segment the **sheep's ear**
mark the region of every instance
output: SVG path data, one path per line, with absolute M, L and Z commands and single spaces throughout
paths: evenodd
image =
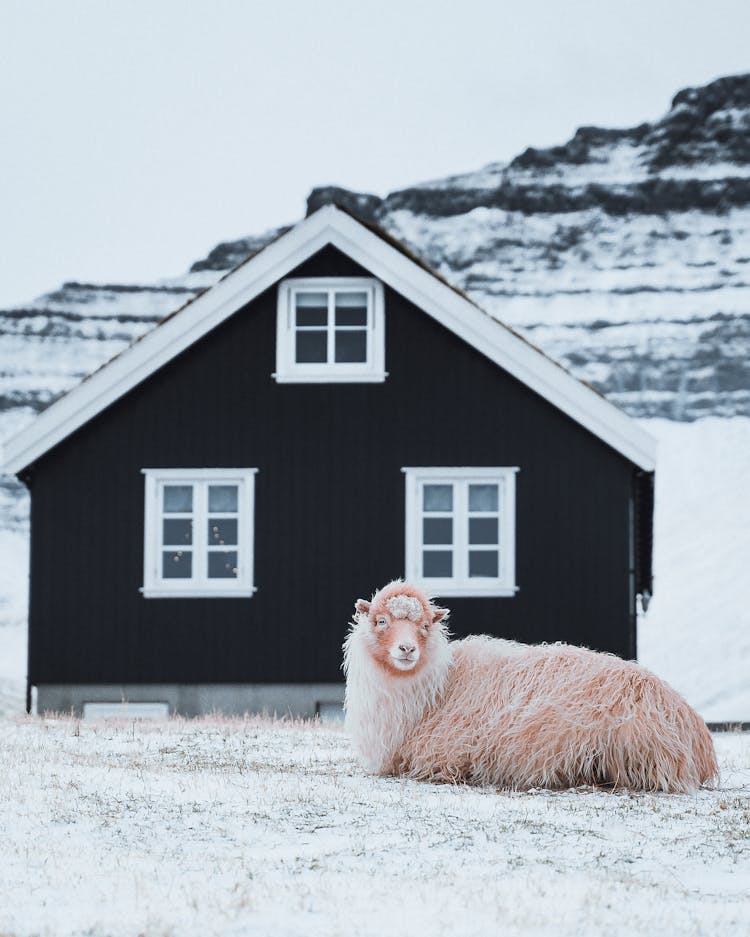
M 432 616 L 432 623 L 435 624 L 446 618 L 449 614 L 449 610 L 445 608 L 433 607 Z
M 371 608 L 371 603 L 363 599 L 358 599 L 355 604 L 355 608 L 357 612 L 366 616 L 370 614 L 369 613 Z

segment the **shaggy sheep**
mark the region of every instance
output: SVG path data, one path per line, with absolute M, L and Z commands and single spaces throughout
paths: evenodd
M 717 766 L 712 739 L 704 722 L 690 706 L 664 682 L 635 663 L 611 655 L 562 644 L 534 646 L 479 635 L 450 643 L 445 623 L 448 611 L 434 606 L 420 589 L 398 580 L 376 593 L 370 602 L 357 600 L 354 620 L 344 646 L 346 725 L 365 767 L 374 773 L 428 780 L 493 785 L 516 789 L 604 785 L 633 789 L 687 792 L 716 778 Z

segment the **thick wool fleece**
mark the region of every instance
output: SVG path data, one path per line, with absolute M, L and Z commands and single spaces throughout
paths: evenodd
M 640 666 L 610 655 L 561 644 L 530 646 L 479 635 L 451 643 L 442 624 L 432 626 L 417 673 L 393 676 L 372 659 L 369 617 L 359 614 L 345 642 L 346 724 L 363 764 L 373 772 L 427 780 L 493 785 L 515 789 L 571 787 L 581 785 L 612 785 L 629 789 L 687 792 L 715 779 L 718 772 L 713 742 L 704 721 L 672 688 Z

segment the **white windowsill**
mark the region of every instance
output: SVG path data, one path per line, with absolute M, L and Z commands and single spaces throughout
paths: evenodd
M 519 591 L 519 587 L 501 587 L 471 588 L 457 585 L 449 586 L 441 586 L 428 579 L 421 580 L 429 590 L 440 597 L 514 597 Z
M 353 374 L 338 374 L 333 370 L 328 370 L 323 373 L 309 373 L 299 372 L 283 373 L 273 372 L 271 376 L 279 383 L 384 383 L 389 372 Z
M 139 590 L 144 598 L 150 599 L 155 598 L 251 598 L 257 590 L 256 588 L 232 589 L 204 589 L 182 590 L 145 588 L 141 587 Z

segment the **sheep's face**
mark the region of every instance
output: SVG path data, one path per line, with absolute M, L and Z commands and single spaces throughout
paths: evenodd
M 374 661 L 390 675 L 406 676 L 418 672 L 428 655 L 431 628 L 447 614 L 447 610 L 435 608 L 414 595 L 404 592 L 387 596 L 378 601 L 369 602 L 360 599 L 356 604 L 362 626 L 367 629 L 367 643 Z

